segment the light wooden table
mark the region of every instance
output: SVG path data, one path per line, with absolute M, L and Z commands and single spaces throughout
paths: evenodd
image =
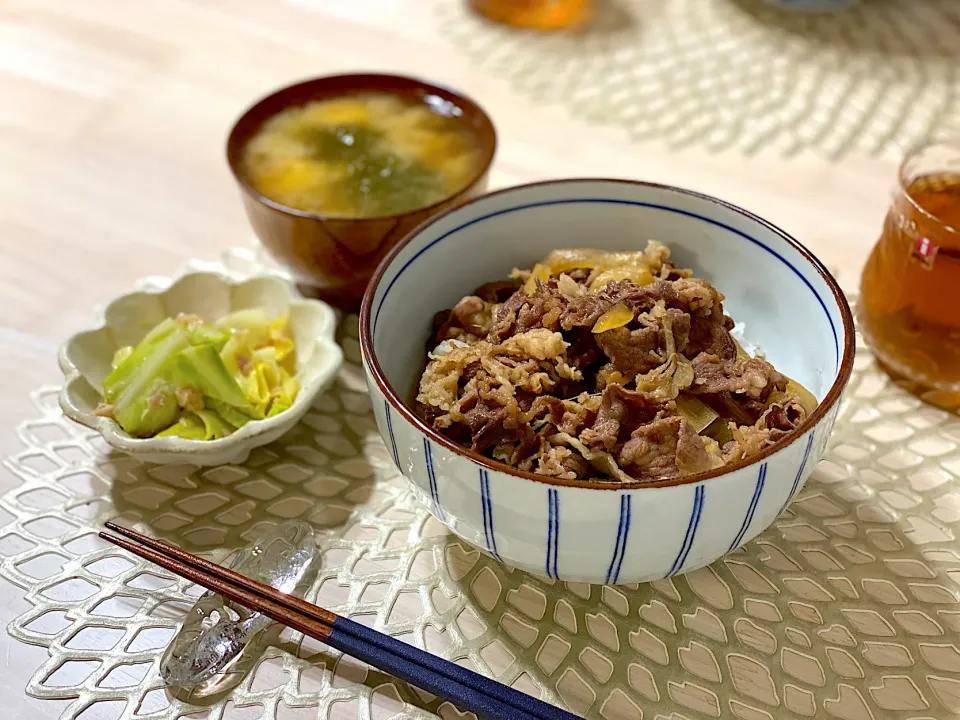
M 224 159 L 224 136 L 237 114 L 258 95 L 299 78 L 360 69 L 418 74 L 463 90 L 483 104 L 496 121 L 501 142 L 492 182 L 498 186 L 551 177 L 600 175 L 655 180 L 711 193 L 748 208 L 794 234 L 839 273 L 844 286 L 855 289 L 859 269 L 879 230 L 895 170 L 891 164 L 860 157 L 833 164 L 810 158 L 791 159 L 668 153 L 657 147 L 631 144 L 619 134 L 574 123 L 561 109 L 536 106 L 493 77 L 478 72 L 432 29 L 431 3 L 412 0 L 304 0 L 302 7 L 270 0 L 9 0 L 0 6 L 0 374 L 5 389 L 0 411 L 0 453 L 7 455 L 19 449 L 13 426 L 34 414 L 28 394 L 37 387 L 59 382 L 55 351 L 65 337 L 88 324 L 94 307 L 125 291 L 142 275 L 173 273 L 189 257 L 214 258 L 222 248 L 247 242 L 252 237 Z M 14 716 L 57 717 L 61 705 L 28 699 L 22 690 L 46 651 L 16 643 L 0 632 L 0 691 L 5 709 Z M 4 583 L 0 592 L 0 622 L 4 625 L 26 608 L 18 589 Z M 9 490 L 18 480 L 0 467 L 0 493 Z

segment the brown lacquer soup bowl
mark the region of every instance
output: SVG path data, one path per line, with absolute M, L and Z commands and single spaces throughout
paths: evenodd
M 496 145 L 496 134 L 490 118 L 473 100 L 452 90 L 409 77 L 381 74 L 347 74 L 316 78 L 285 87 L 259 100 L 243 113 L 230 132 L 227 144 L 227 160 L 240 189 L 245 209 L 256 234 L 270 254 L 292 274 L 303 290 L 347 311 L 358 311 L 365 289 L 377 265 L 402 237 L 430 217 L 485 192 Z M 263 195 L 251 186 L 244 167 L 244 148 L 266 121 L 284 110 L 314 101 L 369 94 L 388 94 L 437 106 L 454 107 L 458 119 L 474 138 L 480 157 L 475 173 L 463 188 L 439 202 L 397 214 L 373 217 L 327 216 L 286 206 Z

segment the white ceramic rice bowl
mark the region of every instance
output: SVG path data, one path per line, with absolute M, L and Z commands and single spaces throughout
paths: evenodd
M 821 263 L 791 237 L 757 217 L 714 198 L 670 187 L 616 180 L 562 180 L 515 187 L 487 195 L 437 217 L 420 226 L 383 261 L 368 290 L 361 315 L 361 346 L 378 427 L 395 461 L 427 508 L 456 534 L 510 566 L 548 577 L 594 583 L 630 583 L 661 578 L 699 568 L 733 551 L 767 528 L 800 490 L 821 457 L 839 409 L 839 397 L 852 369 L 854 338 L 852 316 L 842 293 Z M 712 472 L 652 485 L 567 481 L 522 473 L 467 451 L 426 426 L 408 406 L 425 361 L 424 353 L 432 318 L 483 283 L 505 278 L 513 267 L 527 267 L 556 248 L 642 249 L 651 238 L 669 245 L 676 263 L 713 283 L 726 297 L 725 311 L 745 327 L 744 340 L 760 348 L 778 369 L 808 387 L 822 404 L 797 432 L 753 458 Z

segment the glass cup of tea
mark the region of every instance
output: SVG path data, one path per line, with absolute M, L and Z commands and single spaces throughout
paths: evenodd
M 468 0 L 471 8 L 478 13 L 493 21 L 519 28 L 547 31 L 570 29 L 582 25 L 592 16 L 593 0 Z
M 868 260 L 862 275 L 858 314 L 861 332 L 883 368 L 900 384 L 926 401 L 949 410 L 960 411 L 960 144 L 930 143 L 916 148 L 907 154 L 899 170 L 898 184 L 879 239 Z

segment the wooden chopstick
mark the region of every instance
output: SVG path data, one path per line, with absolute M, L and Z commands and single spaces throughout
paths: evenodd
M 448 699 L 463 710 L 469 710 L 481 717 L 502 720 L 569 720 L 577 716 L 526 694 L 305 601 L 253 580 L 167 543 L 108 522 L 106 526 L 124 538 L 104 532 L 99 535 L 104 539 L 244 606 L 261 612 L 271 618 L 440 697 Z

